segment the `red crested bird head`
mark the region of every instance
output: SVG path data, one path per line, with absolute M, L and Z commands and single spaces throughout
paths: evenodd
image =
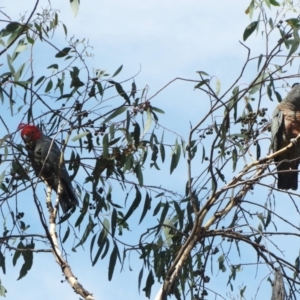
M 27 143 L 34 142 L 42 137 L 42 134 L 38 127 L 37 127 L 34 125 L 20 123 L 18 127 L 18 130 L 21 130 L 21 136 L 25 143 Z

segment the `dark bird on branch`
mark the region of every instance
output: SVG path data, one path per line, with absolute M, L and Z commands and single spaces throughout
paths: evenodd
M 78 205 L 78 199 L 73 189 L 69 175 L 65 167 L 64 161 L 60 166 L 61 150 L 53 139 L 43 134 L 37 126 L 21 123 L 18 128 L 21 130 L 21 136 L 26 146 L 25 147 L 28 153 L 28 156 L 36 175 L 40 177 L 57 193 L 60 178 L 62 189 L 60 203 L 63 213 L 65 213 L 74 206 Z
M 277 167 L 278 177 L 277 185 L 279 189 L 283 189 L 288 190 L 288 189 L 297 190 L 298 186 L 298 167 L 300 155 L 300 142 L 295 143 L 294 139 L 299 135 L 300 131 L 300 85 L 298 84 L 293 86 L 292 90 L 287 95 L 283 101 L 275 108 L 271 123 L 271 129 L 272 139 L 271 146 L 273 153 L 287 146 L 290 142 L 294 142 L 295 145 L 282 154 L 274 158 Z

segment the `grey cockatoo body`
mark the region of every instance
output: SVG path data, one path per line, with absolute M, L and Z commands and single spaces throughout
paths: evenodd
M 64 161 L 61 165 L 61 168 L 59 169 L 61 153 L 60 149 L 53 139 L 41 133 L 37 127 L 32 125 L 22 125 L 21 135 L 26 145 L 26 148 L 30 162 L 37 176 L 41 176 L 53 190 L 58 191 L 59 177 L 61 182 L 62 192 L 60 202 L 61 207 L 64 213 L 65 213 L 74 206 L 78 205 L 78 199 L 73 189 L 69 175 L 65 167 Z
M 271 145 L 272 151 L 275 152 L 287 146 L 291 141 L 299 135 L 300 131 L 300 85 L 295 85 L 285 98 L 274 110 L 271 125 L 272 142 Z M 290 189 L 297 190 L 298 186 L 298 167 L 300 155 L 300 143 L 298 142 L 295 146 L 275 158 L 274 160 L 277 166 L 278 176 L 278 183 L 277 185 L 279 189 Z

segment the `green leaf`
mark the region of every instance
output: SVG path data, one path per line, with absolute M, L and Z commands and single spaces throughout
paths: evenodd
M 261 155 L 261 149 L 259 144 L 257 141 L 256 150 L 256 158 L 258 161 Z
M 235 213 L 231 222 L 229 226 L 228 227 L 228 228 L 232 228 L 235 227 L 236 222 L 238 218 L 237 219 L 237 214 Z
M 24 27 L 22 26 L 20 26 L 13 32 L 12 33 L 8 39 L 6 43 L 9 46 L 13 44 L 11 43 L 15 43 L 21 35 L 24 30 Z M 13 57 L 12 61 L 17 57 L 16 53 L 15 53 L 11 56 Z M 22 41 L 24 40 L 23 38 Z
M 128 142 L 129 142 L 130 137 L 129 130 L 130 124 L 131 122 L 130 115 L 129 111 L 127 111 L 126 118 L 126 131 L 125 131 Z
M 265 225 L 265 230 L 270 223 L 271 219 L 271 215 L 270 211 L 268 211 L 266 220 Z
M 135 170 L 136 175 L 138 179 L 140 187 L 141 186 L 143 186 L 143 174 L 141 168 L 140 163 L 137 163 L 134 172 Z
M 280 6 L 280 5 L 277 1 L 273 0 L 269 0 L 271 5 L 276 6 Z
M 274 24 L 272 18 L 270 18 L 269 21 L 269 23 L 271 30 L 274 29 Z
M 114 118 L 119 115 L 123 113 L 123 112 L 127 110 L 127 107 L 121 106 L 123 107 L 120 107 L 117 109 L 102 122 L 103 123 L 101 124 L 106 123 Z
M 223 174 L 219 168 L 215 167 L 215 169 L 218 175 L 223 182 L 226 183 L 224 174 Z
M 4 91 L 0 86 L 0 97 L 2 104 L 4 103 L 4 99 L 3 92 Z
M 7 274 L 6 273 L 5 258 L 2 252 L 0 250 L 0 267 L 2 268 L 3 274 Z
M 158 112 L 159 113 L 164 114 L 166 113 L 162 110 L 158 108 L 151 106 L 151 110 L 154 111 Z
M 216 89 L 215 94 L 218 96 L 220 92 L 221 88 L 221 83 L 219 79 L 217 77 L 216 82 Z
M 279 94 L 276 90 L 275 93 L 275 94 L 278 102 L 281 103 L 282 102 L 282 98 L 280 94 L 280 92 Z
M 0 296 L 6 297 L 7 290 L 6 289 L 1 283 L 1 280 L 0 283 Z
M 139 225 L 141 223 L 145 216 L 148 210 L 149 211 L 151 208 L 151 203 L 152 199 L 149 195 L 147 191 L 146 193 L 145 202 L 143 207 L 143 211 L 139 221 Z
M 273 101 L 272 96 L 272 84 L 271 82 L 268 86 L 267 84 L 267 93 L 270 100 Z M 272 76 L 270 76 L 270 79 L 272 83 L 273 81 Z
M 201 87 L 201 86 L 209 83 L 209 79 L 207 79 L 200 81 L 194 88 L 196 89 Z
M 93 247 L 94 247 L 95 240 L 97 236 L 97 234 L 94 234 L 94 235 L 91 241 L 90 248 L 90 255 L 91 261 L 93 261 L 92 256 Z
M 5 31 L 6 31 L 10 33 L 12 33 L 16 31 L 20 26 L 20 23 L 16 22 L 11 22 L 6 26 Z
M 112 76 L 113 77 L 117 76 L 121 71 L 123 67 L 123 65 L 121 65 L 115 72 Z
M 36 86 L 37 85 L 41 83 L 45 78 L 45 76 L 41 76 L 36 82 L 34 85 Z
M 96 84 L 100 95 L 103 96 L 103 88 L 100 82 L 97 82 Z
M 176 211 L 176 214 L 178 218 L 180 228 L 178 229 L 182 229 L 183 228 L 184 214 L 180 207 L 180 205 L 175 201 L 173 201 L 174 206 Z
M 111 141 L 114 139 L 115 131 L 115 124 L 113 124 L 109 127 L 110 139 Z M 110 141 L 110 145 L 112 145 L 112 142 L 111 143 Z
M 169 228 L 171 227 L 163 226 L 163 232 L 165 237 L 165 241 L 169 247 L 172 245 L 172 237 L 175 235 L 171 234 L 170 233 L 171 229 Z M 165 219 L 164 224 L 171 226 L 173 226 L 173 224 L 169 219 Z
M 19 80 L 22 75 L 24 67 L 25 67 L 25 64 L 22 64 L 16 72 L 14 76 L 15 77 L 15 81 L 19 81 L 19 84 L 20 82 Z
M 289 53 L 286 59 L 286 61 L 290 58 L 293 53 L 294 53 L 298 50 L 300 42 L 299 37 L 298 37 L 293 40 L 292 41 L 292 45 Z
M 267 79 L 268 75 L 265 73 L 261 73 L 259 77 L 254 81 L 252 85 L 253 87 L 249 92 L 250 95 L 256 94 L 257 90 L 258 92 L 264 83 L 266 77 Z M 247 105 L 249 106 L 249 102 Z
M 181 152 L 181 148 L 177 141 L 177 138 L 175 144 L 175 145 L 172 156 L 170 170 L 170 174 L 172 174 L 172 173 L 177 166 L 180 158 Z
M 236 169 L 237 161 L 237 150 L 234 146 L 234 149 L 232 151 L 232 155 L 233 169 L 233 173 Z
M 69 212 L 65 213 L 59 220 L 58 224 L 61 224 L 70 218 L 72 214 L 70 210 Z
M 154 277 L 152 271 L 153 270 L 151 270 L 148 275 L 146 282 L 146 286 L 144 287 L 143 291 L 145 291 L 145 296 L 148 298 L 150 298 L 151 294 L 151 290 L 152 286 L 154 283 Z
M 21 251 L 16 250 L 13 257 L 13 261 L 11 262 L 13 262 L 13 266 L 15 266 L 17 261 L 21 255 Z M 20 242 L 17 247 L 17 249 L 21 249 L 21 250 L 25 248 L 23 243 L 21 242 Z
M 12 63 L 11 65 L 12 60 L 10 55 L 8 53 L 7 56 L 7 60 L 8 66 L 12 75 L 16 74 L 15 73 L 15 68 L 14 70 Z
M 140 203 L 141 199 L 141 194 L 139 189 L 135 184 L 136 194 L 135 198 L 134 200 L 128 211 L 124 217 L 122 221 L 122 224 L 125 223 L 125 222 L 132 214 L 138 207 Z
M 253 22 L 247 26 L 244 32 L 243 36 L 243 40 L 246 41 L 249 36 L 254 32 L 258 25 L 258 21 L 255 21 Z
M 259 69 L 263 56 L 261 53 L 259 56 L 257 69 L 258 71 Z
M 2 183 L 5 177 L 6 172 L 4 169 L 0 176 L 0 185 Z M 1 139 L 0 141 L 1 142 Z M 1 144 L 2 143 L 0 143 L 0 144 Z
M 300 25 L 300 22 L 298 18 L 289 18 L 291 19 L 287 19 L 285 20 L 288 25 L 289 25 L 294 29 L 299 29 Z M 295 35 L 295 32 L 294 33 Z
M 143 272 L 144 268 L 142 267 L 139 273 L 138 280 L 138 291 L 140 292 L 141 281 L 143 276 Z
M 108 145 L 109 146 L 108 134 L 105 134 L 102 141 L 103 146 L 103 150 L 102 154 L 104 159 L 108 157 L 109 151 Z
M 33 39 L 27 35 L 27 40 L 29 44 L 33 45 L 34 43 L 34 39 Z
M 99 247 L 103 244 L 104 240 L 107 239 L 107 235 L 108 235 L 110 229 L 110 225 L 109 221 L 105 218 L 103 222 L 103 229 L 101 231 L 100 235 L 99 235 L 97 243 Z
M 72 48 L 70 47 L 66 47 L 64 48 L 54 56 L 57 58 L 60 58 L 65 56 L 69 53 Z M 72 1 L 76 1 L 78 0 L 74 0 Z
M 140 139 L 140 127 L 138 123 L 136 123 L 138 122 L 134 123 L 134 130 L 133 134 L 136 147 L 138 146 Z
M 102 260 L 106 255 L 108 252 L 110 244 L 108 239 L 106 239 L 105 244 L 105 248 L 103 253 L 101 257 Z
M 70 0 L 70 3 L 72 11 L 74 15 L 75 18 L 79 10 L 80 0 Z
M 72 140 L 73 142 L 78 140 L 88 135 L 89 134 L 91 133 L 89 132 L 83 132 L 79 134 L 72 138 Z
M 76 221 L 75 226 L 76 227 L 80 225 L 83 220 L 85 215 L 87 211 L 87 209 L 83 209 L 80 215 Z
M 91 216 L 89 216 L 89 223 L 88 223 L 84 232 L 80 241 L 79 242 L 74 248 L 76 248 L 81 245 L 83 245 L 86 241 L 89 235 L 92 231 L 93 229 L 97 224 L 93 222 Z
M 60 101 L 58 100 L 69 98 L 73 96 L 72 94 L 64 94 L 62 95 L 55 100 L 58 101 Z
M 47 93 L 52 89 L 53 85 L 53 83 L 51 79 L 48 81 L 47 87 L 46 85 L 45 93 Z
M 62 23 L 65 35 L 65 37 L 67 37 L 67 33 L 68 34 L 66 25 Z
M 144 136 L 146 132 L 150 129 L 152 122 L 151 108 L 149 106 L 147 109 L 147 117 L 144 128 L 143 134 Z
M 72 78 L 71 82 L 70 87 L 75 87 L 73 88 L 77 89 L 81 87 L 85 85 L 84 84 L 80 79 L 78 76 L 74 75 L 74 73 L 70 72 L 71 74 L 71 78 Z
M 264 0 L 264 1 L 268 7 L 270 9 L 271 9 L 270 0 Z
M 112 228 L 111 232 L 113 238 L 115 234 L 115 230 L 117 225 L 117 212 L 115 208 L 114 208 L 112 213 L 111 220 L 111 230 Z
M 114 139 L 109 142 L 109 146 L 111 146 L 117 143 L 121 138 L 122 137 L 117 137 L 119 138 Z M 114 125 L 113 123 L 112 125 Z
M 13 88 L 14 87 L 10 86 L 9 100 L 10 100 L 9 102 L 11 115 L 12 117 L 14 113 L 13 112 L 13 106 L 15 103 L 13 95 Z
M 224 262 L 225 260 L 223 255 L 221 255 L 218 259 L 219 265 L 219 269 L 223 271 L 221 272 L 225 272 L 226 270 L 226 266 L 225 268 Z
M 58 69 L 58 64 L 53 64 L 49 66 L 48 65 L 47 69 Z
M 109 263 L 108 274 L 108 280 L 111 281 L 114 270 L 116 263 L 118 253 L 118 249 L 117 244 L 114 244 L 114 248 L 111 254 Z
M 161 215 L 159 223 L 162 224 L 163 224 L 166 217 L 167 213 L 169 209 L 169 203 L 167 202 L 164 204 L 162 204 L 164 207 L 162 212 Z
M 162 162 L 164 162 L 165 158 L 165 149 L 163 144 L 161 142 L 160 147 L 160 151 Z
M 203 71 L 199 71 L 195 72 L 198 73 L 200 75 L 209 76 L 209 74 Z
M 162 192 L 158 194 L 154 197 L 156 198 L 160 198 L 158 197 L 164 196 L 164 192 Z
M 133 166 L 133 158 L 132 154 L 131 154 L 127 155 L 127 157 L 125 163 L 125 170 L 131 170 Z
M 62 242 L 63 243 L 66 241 L 69 236 L 70 232 L 70 230 L 69 225 L 64 236 Z
M 131 92 L 129 97 L 131 97 L 132 95 L 133 99 L 135 99 L 135 95 L 137 91 L 136 83 L 133 81 L 132 83 L 132 87 Z M 133 106 L 136 106 L 138 102 L 139 98 L 138 97 L 135 101 L 135 105 Z
M 21 253 L 24 259 L 24 263 L 21 268 L 19 276 L 17 280 L 19 280 L 25 276 L 26 276 L 28 272 L 31 268 L 33 263 L 33 252 L 29 251 L 25 251 Z M 34 249 L 34 243 L 32 243 L 25 246 L 24 250 L 28 249 Z
M 21 177 L 19 178 L 22 179 L 29 180 L 29 178 L 27 170 L 25 170 L 22 163 L 17 159 L 16 159 L 12 161 L 12 172 L 17 174 Z
M 299 273 L 300 269 L 300 255 L 298 255 L 295 260 L 295 266 L 296 270 L 295 274 L 297 277 L 297 273 Z
M 124 98 L 126 102 L 130 105 L 130 103 L 131 105 L 130 100 L 127 94 L 124 90 L 120 83 L 118 83 L 112 80 L 108 80 L 108 82 L 114 85 L 119 95 Z
M 248 286 L 244 286 L 244 287 L 240 289 L 240 293 L 241 299 L 245 298 L 244 295 L 245 291 L 247 287 Z
M 92 261 L 92 266 L 94 266 L 98 260 L 98 257 L 99 259 L 101 253 L 104 248 L 104 246 L 106 246 L 106 250 L 107 249 L 109 245 L 109 241 L 107 240 L 106 236 L 103 237 L 103 231 L 107 232 L 105 231 L 107 230 L 103 229 L 100 234 L 98 239 L 98 243 L 99 247 L 97 252 L 96 255 Z M 102 240 L 101 238 L 101 243 L 99 243 L 99 240 L 102 236 L 103 238 Z

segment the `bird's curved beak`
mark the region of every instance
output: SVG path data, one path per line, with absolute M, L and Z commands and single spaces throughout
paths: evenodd
M 30 142 L 31 138 L 30 135 L 25 134 L 21 136 L 23 137 L 22 138 L 26 144 L 27 143 Z

